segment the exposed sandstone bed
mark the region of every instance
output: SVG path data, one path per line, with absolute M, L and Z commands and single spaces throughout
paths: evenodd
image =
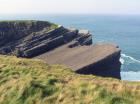
M 87 74 L 95 74 L 100 76 L 120 78 L 120 67 L 121 65 L 119 61 L 120 55 L 120 50 L 116 45 L 110 44 L 96 44 L 92 45 L 92 36 L 88 30 L 81 30 L 69 28 L 64 28 L 66 27 L 56 25 L 48 22 L 40 21 L 10 21 L 6 22 L 0 22 L 0 54 L 9 55 L 15 55 L 18 57 L 25 57 L 29 58 L 33 57 L 45 60 L 47 63 L 54 64 L 62 64 L 67 66 L 71 68 L 78 73 Z
M 110 44 L 98 44 L 86 46 L 78 46 L 73 48 L 69 48 L 70 43 L 67 44 L 57 48 L 52 51 L 47 52 L 41 55 L 36 57 L 37 58 L 45 60 L 47 63 L 52 64 L 62 64 L 67 66 L 72 69 L 76 72 L 82 74 L 93 74 L 106 77 L 112 77 L 120 79 L 120 71 L 121 63 L 119 62 L 120 54 L 120 50 L 116 45 Z

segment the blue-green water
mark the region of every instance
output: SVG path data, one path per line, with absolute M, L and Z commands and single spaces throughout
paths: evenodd
M 93 15 L 58 15 L 60 16 L 54 15 L 50 16 L 42 15 L 37 15 L 39 16 L 33 15 L 27 16 L 10 16 L 0 17 L 0 19 L 30 19 L 45 20 L 50 21 L 63 25 L 67 27 L 72 27 L 85 29 L 89 29 L 90 31 L 93 35 L 93 43 L 110 42 L 112 42 L 118 44 L 122 50 L 121 61 L 122 63 L 121 76 L 123 80 L 140 80 L 140 16 L 128 16 L 130 15 L 124 16 L 115 16 Z

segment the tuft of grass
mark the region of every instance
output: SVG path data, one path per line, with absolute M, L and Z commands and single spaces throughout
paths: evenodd
M 140 82 L 132 82 L 122 81 L 115 79 L 109 78 L 105 78 L 89 75 L 80 75 L 75 73 L 69 69 L 64 66 L 58 65 L 49 65 L 40 60 L 22 59 L 11 56 L 0 56 L 0 104 L 139 104 L 140 100 Z

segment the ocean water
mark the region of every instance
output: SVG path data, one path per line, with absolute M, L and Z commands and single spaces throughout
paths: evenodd
M 117 15 L 110 16 L 112 15 L 49 15 L 51 16 L 43 15 L 30 15 L 26 16 L 22 15 L 23 16 L 6 16 L 0 17 L 0 19 L 6 19 L 4 20 L 11 19 L 28 19 L 45 20 L 60 24 L 61 25 L 63 25 L 67 27 L 73 27 L 81 29 L 88 29 L 93 35 L 93 43 L 101 43 L 106 42 L 118 44 L 122 51 L 120 62 L 121 60 L 122 65 L 121 70 L 121 76 L 123 80 L 140 81 L 140 16 L 133 16 L 127 15 L 123 16 Z

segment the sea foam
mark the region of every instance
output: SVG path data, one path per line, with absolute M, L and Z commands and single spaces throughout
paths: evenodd
M 136 63 L 140 64 L 140 60 L 136 59 L 133 57 L 125 54 L 121 54 L 120 62 L 123 64 L 128 60 L 129 60 L 129 63 Z

